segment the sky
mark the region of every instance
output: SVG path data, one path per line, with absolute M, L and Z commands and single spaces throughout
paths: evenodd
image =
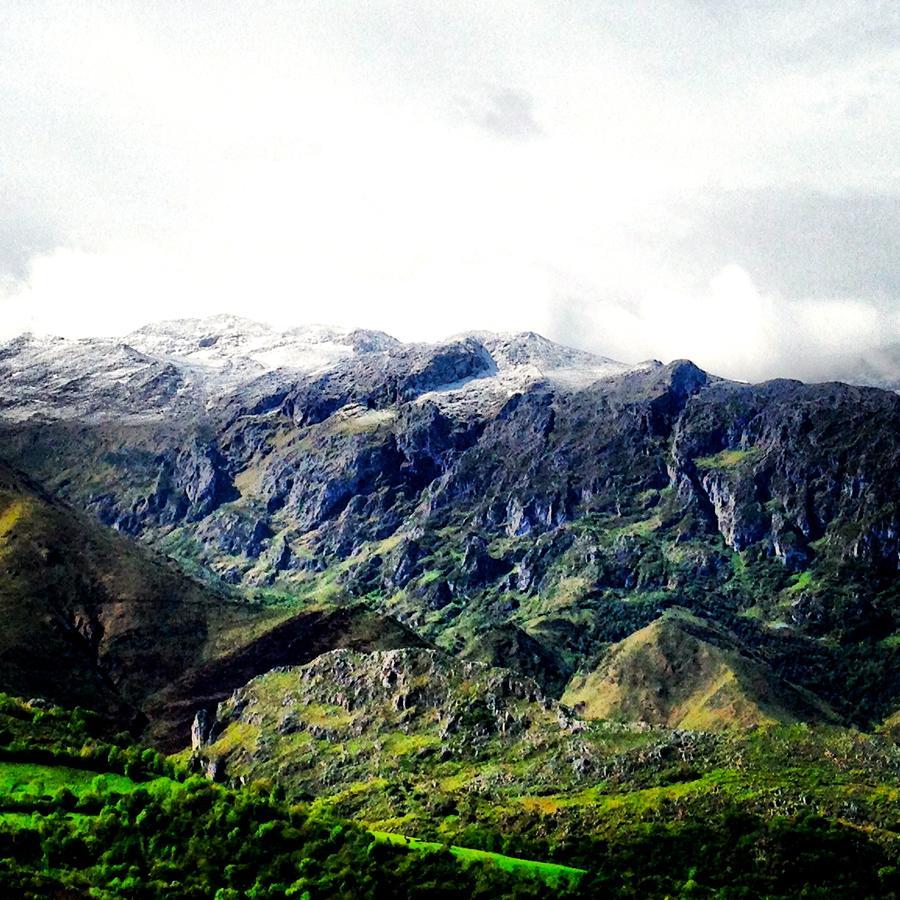
M 626 361 L 687 357 L 720 374 L 741 379 L 838 377 L 861 365 L 900 379 L 900 5 L 893 2 L 658 0 L 651 2 L 467 2 L 202 0 L 145 2 L 0 0 L 0 338 L 27 330 L 72 335 L 120 334 L 155 319 L 229 312 L 286 326 L 312 322 L 383 329 L 403 339 L 434 340 L 469 329 L 527 330 Z

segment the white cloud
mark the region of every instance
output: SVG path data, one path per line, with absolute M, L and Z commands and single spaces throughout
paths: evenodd
M 900 54 L 865 25 L 872 13 L 862 4 L 833 3 L 823 11 L 763 4 L 738 16 L 721 16 L 716 5 L 668 1 L 647 9 L 630 4 L 528 4 L 258 4 L 234 0 L 213 5 L 35 3 L 0 11 L 0 103 L 5 111 L 0 153 L 0 267 L 0 334 L 30 327 L 68 333 L 119 332 L 153 317 L 231 311 L 286 324 L 314 320 L 384 328 L 406 338 L 434 338 L 466 328 L 530 328 L 624 358 L 691 356 L 711 368 L 741 377 L 813 372 L 812 363 L 792 349 L 804 340 L 821 356 L 884 342 L 884 329 L 897 334 L 894 250 L 885 240 L 873 253 L 879 280 L 865 284 L 866 265 L 848 266 L 840 295 L 804 291 L 786 274 L 800 247 L 833 259 L 841 237 L 825 240 L 831 221 L 850 228 L 869 195 L 886 197 L 872 223 L 893 221 L 885 211 L 900 190 Z M 726 188 L 738 199 L 752 191 L 854 192 L 861 198 L 842 218 L 826 204 L 808 241 L 754 241 L 755 256 L 739 252 L 754 219 L 729 218 L 731 241 L 696 237 L 709 200 Z M 803 228 L 802 204 L 785 204 L 778 235 Z M 851 252 L 866 255 L 871 226 Z M 803 273 L 817 267 L 804 256 Z
M 789 301 L 760 292 L 747 271 L 733 263 L 717 272 L 701 290 L 659 291 L 647 295 L 634 308 L 603 301 L 581 306 L 573 320 L 557 322 L 560 337 L 582 347 L 606 347 L 626 359 L 654 356 L 665 360 L 688 357 L 711 372 L 741 380 L 762 380 L 781 376 L 819 380 L 846 374 L 846 363 L 887 347 L 900 337 L 900 315 L 859 299 L 805 299 Z

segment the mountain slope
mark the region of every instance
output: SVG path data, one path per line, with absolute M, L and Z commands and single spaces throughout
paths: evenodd
M 219 780 L 279 785 L 292 800 L 314 799 L 314 808 L 366 822 L 371 828 L 440 842 L 542 859 L 595 871 L 625 865 L 626 893 L 659 864 L 747 888 L 762 870 L 796 873 L 814 846 L 835 860 L 837 847 L 819 830 L 807 850 L 780 829 L 805 823 L 867 836 L 887 859 L 897 858 L 895 794 L 900 750 L 888 740 L 828 726 L 782 725 L 713 733 L 585 721 L 541 693 L 535 682 L 505 670 L 459 661 L 431 649 L 368 653 L 330 652 L 303 666 L 278 669 L 256 678 L 220 705 L 215 716 L 198 720 L 191 765 Z M 802 879 L 815 885 L 833 878 L 821 863 Z M 866 855 L 840 863 L 839 871 L 873 865 Z M 719 844 L 727 847 L 726 860 L 712 866 L 709 856 Z M 652 897 L 657 889 L 646 885 L 639 893 Z
M 494 897 L 511 888 L 521 897 L 542 897 L 550 886 L 561 896 L 571 896 L 583 873 L 544 863 L 462 850 L 424 853 L 397 835 L 376 836 L 363 827 L 297 804 L 289 807 L 255 787 L 230 789 L 190 776 L 153 751 L 125 743 L 119 734 L 109 743 L 98 736 L 92 716 L 30 705 L 4 695 L 0 699 L 0 842 L 0 893 L 6 897 L 209 897 L 314 896 L 319 897 L 422 896 L 421 885 L 442 885 L 441 896 Z
M 195 662 L 225 646 L 250 620 L 245 609 L 183 576 L 172 563 L 96 525 L 75 512 L 60 505 L 5 467 L 0 465 L 0 595 L 5 623 L 0 672 L 3 690 L 118 711 L 123 707 L 137 708 L 142 700 Z
M 900 398 L 889 392 L 837 384 L 809 385 L 784 380 L 749 386 L 719 379 L 685 361 L 627 367 L 529 335 L 468 334 L 436 345 L 402 344 L 376 334 L 318 332 L 284 338 L 343 347 L 317 369 L 275 367 L 236 383 L 216 379 L 257 349 L 283 337 L 247 323 L 226 321 L 168 323 L 142 332 L 140 354 L 177 368 L 183 378 L 204 387 L 196 414 L 182 415 L 163 405 L 147 413 L 111 402 L 99 418 L 90 379 L 77 381 L 68 420 L 28 420 L 28 411 L 50 415 L 27 399 L 0 423 L 0 454 L 73 504 L 175 558 L 214 587 L 328 602 L 352 597 L 401 620 L 423 638 L 467 659 L 506 664 L 539 680 L 543 689 L 558 697 L 572 674 L 673 606 L 680 606 L 729 631 L 780 678 L 816 693 L 842 716 L 866 726 L 880 722 L 900 704 L 898 557 L 900 550 Z M 81 357 L 60 347 L 51 365 L 33 367 L 35 391 L 44 384 L 51 396 L 65 367 L 83 368 Z M 30 351 L 7 346 L 6 370 L 26 370 Z
M 138 726 L 150 715 L 153 736 L 182 746 L 188 739 L 190 720 L 198 706 L 221 699 L 255 674 L 278 664 L 301 662 L 337 645 L 390 646 L 421 643 L 402 626 L 361 609 L 295 611 L 288 607 L 245 602 L 185 576 L 173 562 L 101 526 L 56 501 L 26 479 L 0 463 L 0 607 L 5 625 L 0 641 L 0 690 L 100 710 L 119 722 Z M 170 707 L 188 706 L 181 717 Z
M 426 642 L 397 622 L 358 606 L 310 608 L 272 625 L 260 627 L 260 618 L 251 619 L 253 630 L 259 633 L 254 639 L 239 641 L 213 659 L 202 663 L 168 684 L 148 700 L 145 709 L 151 723 L 144 737 L 168 752 L 180 750 L 186 745 L 192 722 L 199 711 L 212 711 L 235 690 L 243 686 L 254 677 L 278 667 L 305 663 L 334 648 L 359 652 L 423 647 Z
M 447 778 L 445 761 L 421 777 L 409 752 L 375 780 L 346 784 L 341 768 L 315 802 L 284 804 L 266 783 L 226 787 L 192 776 L 155 752 L 125 743 L 122 734 L 105 743 L 92 716 L 0 697 L 0 849 L 0 889 L 4 896 L 329 897 L 670 897 L 682 894 L 767 896 L 892 896 L 898 890 L 898 846 L 890 830 L 895 823 L 886 800 L 897 787 L 897 750 L 872 738 L 812 734 L 799 729 L 760 730 L 719 749 L 718 768 L 699 778 L 695 767 L 710 748 L 645 733 L 605 734 L 603 758 L 612 778 L 598 783 L 596 777 L 561 793 L 548 793 L 549 782 L 531 784 L 519 758 L 503 764 L 490 755 Z M 389 803 L 404 811 L 389 833 L 335 814 L 355 801 L 377 816 Z M 420 826 L 429 839 L 405 837 Z M 359 676 L 370 666 L 351 666 Z

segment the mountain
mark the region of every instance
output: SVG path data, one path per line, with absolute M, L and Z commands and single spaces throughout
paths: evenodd
M 109 892 L 179 895 L 180 885 L 225 895 L 497 896 L 498 891 L 623 896 L 889 896 L 896 893 L 900 683 L 900 496 L 900 396 L 884 389 L 778 380 L 751 386 L 719 378 L 684 360 L 628 366 L 526 334 L 466 333 L 435 344 L 403 343 L 381 333 L 308 327 L 284 332 L 234 317 L 156 323 L 119 340 L 21 337 L 0 348 L 0 687 L 0 698 L 0 883 L 12 894 Z
M 230 395 L 290 386 L 300 377 L 350 370 L 358 378 L 389 371 L 393 354 L 428 358 L 432 351 L 425 345 L 405 345 L 383 332 L 304 326 L 281 332 L 261 323 L 222 314 L 208 318 L 166 321 L 150 324 L 120 338 L 69 339 L 25 334 L 0 346 L 0 409 L 7 420 L 34 418 L 142 421 L 185 412 L 195 416 L 227 404 Z M 501 394 L 545 377 L 582 381 L 619 373 L 629 367 L 608 359 L 557 345 L 535 334 L 499 335 L 484 333 L 462 335 L 446 343 L 448 348 L 461 348 L 459 372 L 435 370 L 423 375 L 446 403 L 458 402 L 463 395 Z M 455 384 L 476 374 L 480 377 L 478 385 Z
M 813 385 L 781 380 L 752 386 L 717 378 L 686 361 L 630 367 L 531 335 L 468 333 L 437 344 L 404 344 L 380 333 L 307 328 L 285 333 L 227 317 L 150 325 L 117 342 L 18 339 L 0 350 L 0 454 L 57 497 L 177 561 L 212 590 L 297 606 L 362 604 L 382 616 L 396 617 L 422 639 L 463 659 L 507 666 L 535 680 L 548 695 L 561 698 L 572 680 L 599 671 L 611 649 L 676 606 L 698 617 L 765 668 L 765 681 L 808 692 L 843 720 L 868 727 L 884 720 L 900 703 L 897 588 L 900 398 L 891 392 L 834 383 Z M 172 391 L 146 389 L 161 370 L 171 373 Z
M 900 392 L 900 342 L 895 341 L 870 350 L 866 355 L 854 355 L 838 360 L 835 367 L 838 379 L 853 384 L 872 386 Z

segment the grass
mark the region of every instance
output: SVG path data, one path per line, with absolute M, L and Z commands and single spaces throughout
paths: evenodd
M 385 749 L 387 753 L 399 756 L 417 752 L 426 748 L 440 746 L 441 741 L 437 735 L 392 733 L 388 735 L 385 741 Z
M 645 536 L 649 535 L 660 527 L 661 521 L 659 516 L 652 516 L 652 517 L 635 521 L 614 527 L 608 529 L 606 533 L 608 537 L 613 538 L 632 535 Z
M 629 535 L 648 536 L 658 529 L 661 523 L 660 517 L 656 515 L 645 518 L 636 518 L 632 516 L 614 516 L 610 514 L 601 515 L 592 513 L 588 513 L 572 523 L 573 529 L 578 532 L 585 532 L 610 540 Z
M 95 771 L 74 768 L 66 766 L 48 765 L 19 762 L 0 762 L 0 796 L 19 795 L 25 794 L 39 796 L 67 788 L 77 794 L 93 789 L 103 793 L 126 793 L 136 788 L 135 782 L 125 776 L 112 773 L 99 774 Z
M 482 864 L 486 863 L 491 864 L 504 871 L 541 878 L 551 887 L 561 886 L 564 882 L 575 883 L 585 874 L 586 870 L 569 866 L 519 858 L 493 852 L 473 849 L 420 840 L 391 832 L 372 831 L 378 841 L 405 846 L 413 850 L 428 851 L 439 851 L 446 848 L 453 856 L 462 861 Z
M 797 593 L 805 589 L 810 586 L 812 579 L 812 574 L 808 569 L 792 576 L 793 583 L 787 589 L 789 593 Z
M 548 612 L 557 608 L 563 608 L 576 604 L 591 591 L 591 582 L 583 576 L 563 576 L 545 598 L 538 598 L 540 612 Z
M 443 576 L 443 572 L 439 569 L 429 569 L 423 573 L 419 580 L 420 586 L 426 586 L 438 580 Z
M 240 747 L 254 747 L 258 741 L 259 727 L 243 722 L 237 722 L 230 727 L 217 739 L 212 748 L 217 754 L 224 754 Z
M 309 703 L 303 705 L 299 705 L 296 710 L 300 718 L 308 724 L 321 727 L 332 728 L 343 728 L 352 722 L 354 716 L 341 707 L 324 703 Z
M 167 793 L 176 782 L 164 777 L 156 777 L 146 782 L 137 782 L 123 775 L 111 772 L 99 773 L 97 771 L 62 765 L 1 761 L 0 766 L 0 805 L 5 798 L 20 802 L 40 798 L 67 789 L 77 796 L 90 792 L 104 795 L 127 794 L 139 788 L 148 790 L 152 793 Z
M 30 511 L 30 506 L 27 501 L 14 496 L 13 499 L 4 508 L 0 508 L 0 553 L 5 553 L 7 549 L 3 546 L 8 544 L 9 537 L 13 530 Z
M 27 505 L 23 500 L 16 498 L 0 512 L 0 537 L 5 537 L 22 517 L 27 512 Z
M 731 469 L 757 458 L 762 451 L 756 446 L 744 449 L 728 449 L 710 456 L 698 458 L 693 461 L 698 469 Z
M 260 492 L 260 488 L 261 482 L 266 470 L 264 464 L 259 463 L 245 469 L 237 474 L 234 478 L 234 485 L 242 498 L 257 496 Z

